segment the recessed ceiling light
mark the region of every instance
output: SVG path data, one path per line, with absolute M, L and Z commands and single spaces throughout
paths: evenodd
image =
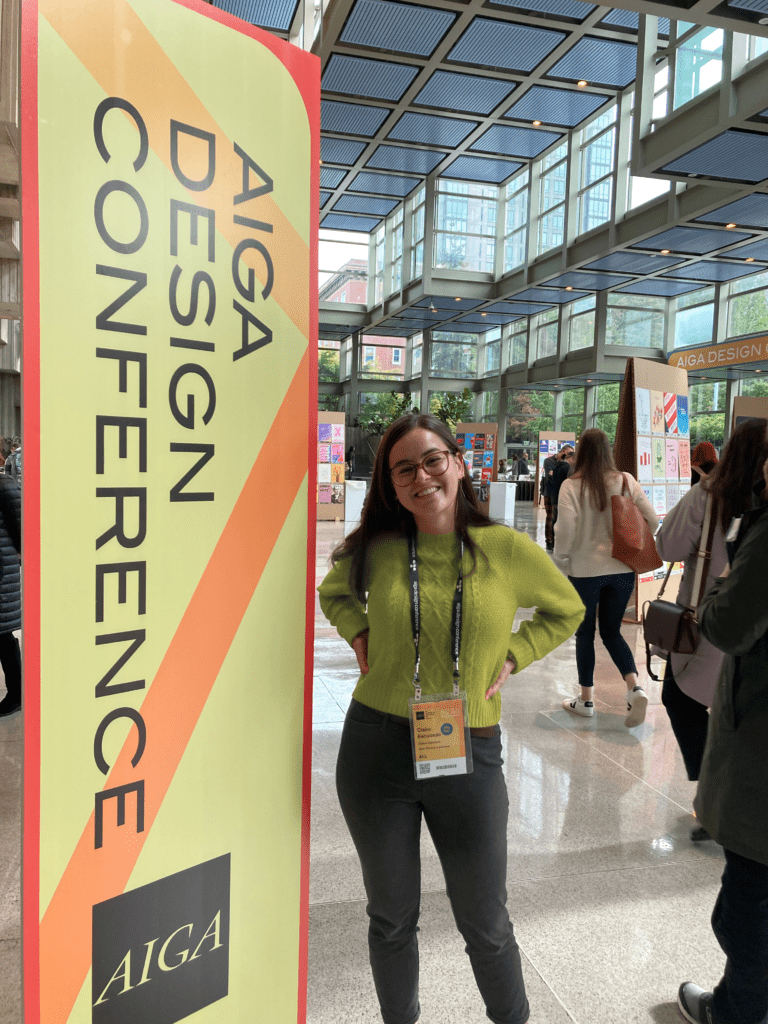
M 580 87 L 586 87 L 588 83 L 584 80 L 581 80 L 577 82 L 577 86 Z
M 571 286 L 566 286 L 565 290 L 569 291 L 573 290 L 573 287 Z
M 727 224 L 726 225 L 726 229 L 732 229 L 736 227 L 736 224 L 734 223 L 729 223 Z
M 670 250 L 668 249 L 662 249 L 660 251 L 662 255 L 666 255 L 670 253 Z
M 592 379 L 587 379 L 586 383 L 591 383 L 592 381 Z
M 749 257 L 744 261 L 749 262 L 754 262 L 754 258 L 753 257 Z
M 759 369 L 756 369 L 755 372 L 756 373 L 760 373 L 763 372 Z
M 456 302 L 460 302 L 461 300 L 461 298 L 460 297 L 456 297 L 455 300 Z
M 319 161 L 320 166 L 321 165 L 323 164 L 323 160 L 321 158 Z
M 482 311 L 480 315 L 483 317 L 486 317 L 487 315 L 487 313 Z
M 758 20 L 758 24 L 763 25 L 768 25 L 768 18 L 761 18 Z
M 531 123 L 535 126 L 540 126 L 542 122 L 539 120 L 535 120 Z

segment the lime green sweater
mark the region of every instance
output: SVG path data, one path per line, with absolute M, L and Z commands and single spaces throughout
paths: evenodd
M 465 578 L 460 665 L 462 689 L 467 690 L 470 726 L 488 726 L 500 721 L 501 693 L 486 701 L 484 696 L 508 657 L 514 658 L 517 673 L 556 648 L 576 630 L 584 615 L 583 603 L 570 583 L 527 535 L 500 525 L 469 531 L 486 556 L 478 552 L 476 571 Z M 347 643 L 369 627 L 368 674 L 361 675 L 354 693 L 355 699 L 382 712 L 408 716 L 407 700 L 415 694 L 412 682 L 415 658 L 410 616 L 407 541 L 402 537 L 385 537 L 372 546 L 369 559 L 367 609 L 354 597 L 349 579 L 350 558 L 340 560 L 318 588 L 322 610 Z M 419 533 L 417 543 L 422 611 L 420 678 L 424 695 L 452 690 L 451 607 L 458 572 L 459 542 L 455 534 L 433 535 Z M 519 608 L 535 608 L 535 615 L 513 632 L 514 617 Z M 471 555 L 465 550 L 465 574 L 471 570 Z

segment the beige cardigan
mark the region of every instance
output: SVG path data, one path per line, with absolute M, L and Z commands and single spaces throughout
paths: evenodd
M 559 496 L 557 521 L 555 525 L 555 540 L 554 559 L 567 575 L 575 577 L 592 577 L 630 572 L 626 565 L 612 557 L 613 531 L 610 497 L 622 493 L 622 473 L 607 474 L 606 484 L 609 501 L 606 509 L 599 512 L 586 493 L 581 495 L 581 479 L 571 477 L 563 482 Z M 630 473 L 625 473 L 629 493 L 654 534 L 660 522 L 642 488 Z

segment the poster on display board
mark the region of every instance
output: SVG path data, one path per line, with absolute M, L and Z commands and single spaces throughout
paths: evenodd
M 25 721 L 24 978 L 25 1024 L 167 1024 L 180 1020 L 253 1024 L 254 1010 L 276 1024 L 305 1019 L 312 637 L 314 613 L 314 522 L 317 385 L 317 265 L 319 142 L 319 60 L 198 0 L 26 0 L 22 6 L 22 139 L 25 359 L 24 398 Z M 79 442 L 76 480 L 61 450 L 62 427 Z
M 343 520 L 345 516 L 345 480 L 346 472 L 345 453 L 345 413 L 320 411 L 318 415 L 318 436 L 320 440 L 318 447 L 316 516 L 318 520 Z
M 489 484 L 496 481 L 497 467 L 496 460 L 498 425 L 490 423 L 457 423 L 455 436 L 457 444 L 463 448 L 463 457 L 478 501 L 482 510 L 488 515 L 490 508 L 490 491 Z

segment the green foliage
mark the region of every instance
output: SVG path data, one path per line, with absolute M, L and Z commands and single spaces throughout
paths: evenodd
M 732 297 L 729 304 L 730 321 L 728 333 L 730 337 L 736 337 L 768 329 L 768 298 L 765 290 L 744 295 Z
M 510 393 L 509 398 L 506 443 L 517 443 L 532 445 L 538 441 L 538 432 L 553 430 L 554 396 L 551 392 L 541 391 L 515 391 Z
M 456 423 L 466 421 L 472 415 L 473 401 L 472 391 L 465 387 L 462 392 L 439 392 L 432 395 L 430 401 L 430 412 L 439 418 L 451 431 L 455 433 Z
M 411 412 L 418 413 L 418 409 L 413 406 L 411 393 L 380 393 L 371 401 L 365 403 L 353 425 L 361 428 L 369 435 L 381 435 L 401 416 Z
M 338 383 L 340 378 L 340 354 L 338 350 L 319 349 L 318 362 L 318 379 L 320 383 Z

